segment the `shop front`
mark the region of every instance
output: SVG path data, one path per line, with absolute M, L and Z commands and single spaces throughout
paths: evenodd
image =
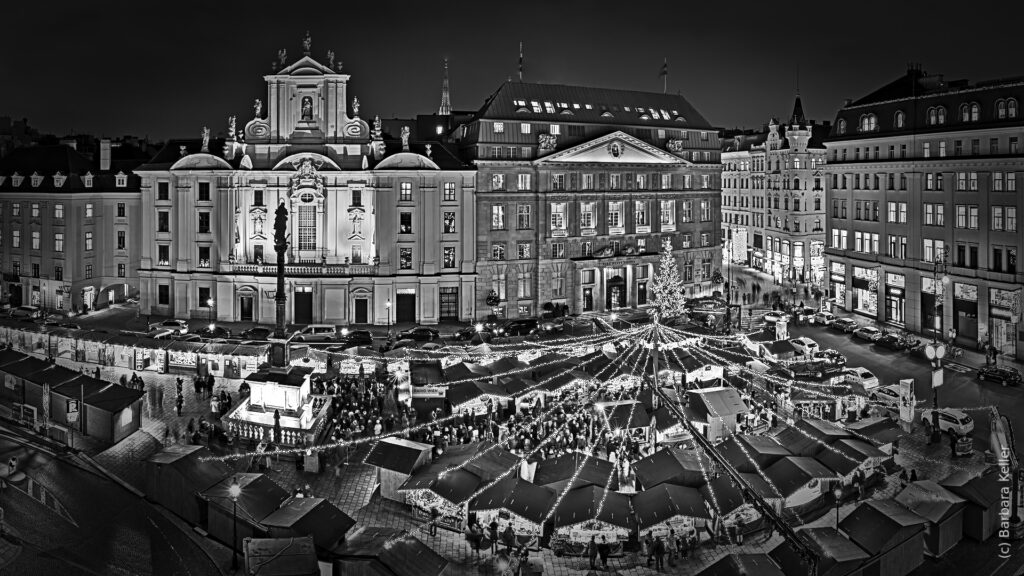
M 886 273 L 885 293 L 886 301 L 886 309 L 885 320 L 890 323 L 900 325 L 905 325 L 905 276 L 900 274 Z
M 852 289 L 852 300 L 851 304 L 854 312 L 869 316 L 873 318 L 877 318 L 878 296 L 878 273 L 876 269 L 868 269 L 855 266 L 853 270 Z
M 921 280 L 922 285 L 921 292 L 921 316 L 922 320 L 921 331 L 927 333 L 934 332 L 941 337 L 945 337 L 943 333 L 943 303 L 945 291 L 944 279 L 948 284 L 948 277 L 938 280 L 922 275 Z
M 991 345 L 997 349 L 1000 354 L 1016 356 L 1020 328 L 1019 324 L 1022 295 L 1021 288 L 1014 291 L 992 288 L 989 291 L 989 337 Z
M 846 267 L 844 263 L 832 262 L 830 269 L 830 295 L 834 302 L 842 309 L 847 309 L 846 288 Z
M 957 339 L 962 345 L 976 346 L 979 337 L 978 314 L 978 288 L 974 285 L 962 283 L 954 283 L 953 316 L 953 327 L 957 332 Z

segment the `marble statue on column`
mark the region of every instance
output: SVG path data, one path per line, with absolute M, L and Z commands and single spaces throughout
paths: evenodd
M 201 148 L 201 153 L 209 153 L 209 142 L 210 132 L 209 128 L 204 126 L 202 129 L 201 134 L 202 141 Z
M 287 55 L 287 50 L 285 49 L 280 49 L 278 52 L 278 58 L 279 64 L 282 68 L 284 66 L 286 61 Z
M 309 96 L 304 96 L 301 101 L 301 117 L 303 121 L 311 121 L 313 115 L 312 102 L 312 98 Z
M 312 40 L 309 31 L 307 31 L 305 37 L 302 42 L 303 50 L 305 55 L 308 56 L 311 51 L 311 46 Z
M 233 115 L 228 117 L 228 131 L 227 129 L 228 138 L 234 138 L 236 131 L 236 116 Z
M 359 113 L 360 103 L 358 97 L 354 97 L 352 103 L 353 115 L 356 119 L 357 118 L 359 117 Z
M 263 104 L 260 98 L 255 99 L 253 107 L 254 111 L 254 115 L 256 119 L 260 119 L 262 110 Z
M 401 134 L 402 148 L 403 152 L 409 152 L 409 144 L 410 130 L 408 126 L 403 126 L 401 129 Z
M 334 68 L 335 64 L 335 54 L 333 50 L 328 50 L 327 54 L 328 62 L 328 67 L 332 69 Z

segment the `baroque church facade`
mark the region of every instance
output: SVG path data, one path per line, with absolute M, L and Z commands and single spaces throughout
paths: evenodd
M 229 119 L 226 137 L 211 139 L 205 127 L 200 140 L 173 140 L 148 163 L 134 171 L 141 178 L 142 246 L 139 270 L 140 301 L 142 314 L 272 324 L 275 318 L 276 260 L 273 235 L 274 213 L 282 203 L 288 211 L 286 265 L 287 323 L 382 324 L 407 321 L 427 323 L 476 317 L 474 252 L 461 249 L 474 243 L 474 171 L 440 143 L 410 143 L 410 131 L 403 127 L 401 141 L 383 139 L 380 119 L 367 121 L 359 116 L 359 100 L 349 94 L 347 76 L 329 52 L 327 65 L 311 57 L 308 36 L 303 57 L 288 65 L 283 51 L 276 71 L 266 77 L 267 101 L 255 101 L 253 118 L 237 131 L 234 117 Z

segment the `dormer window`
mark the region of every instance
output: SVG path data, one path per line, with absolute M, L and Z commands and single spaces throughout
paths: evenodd
M 538 113 L 542 112 L 541 104 L 537 101 L 531 101 L 531 106 L 532 110 L 534 113 Z
M 903 111 L 897 111 L 895 115 L 894 122 L 896 128 L 903 128 L 905 125 L 905 115 Z
M 39 187 L 43 181 L 44 177 L 37 173 L 33 173 L 31 177 L 31 187 L 35 188 Z
M 19 174 L 16 171 L 12 176 L 12 186 L 15 187 L 20 187 L 21 184 L 24 178 L 24 177 Z
M 652 118 L 656 120 L 660 120 L 661 119 L 657 110 L 653 109 L 651 109 L 650 114 Z
M 837 133 L 841 135 L 845 134 L 846 132 L 846 123 L 845 119 L 841 119 L 838 121 L 837 128 Z
M 499 134 L 504 133 L 504 129 L 505 127 L 503 122 L 494 122 L 492 126 L 493 127 L 493 131 L 495 134 Z
M 119 172 L 115 177 L 115 187 L 122 188 L 127 186 L 127 176 L 123 172 Z
M 93 188 L 93 182 L 94 176 L 90 173 L 92 172 L 88 172 L 82 176 L 82 180 L 84 188 Z
M 554 114 L 555 110 L 553 104 L 550 102 L 544 102 L 544 104 L 545 112 L 549 114 Z
M 67 177 L 62 174 L 59 170 L 53 177 L 54 185 L 57 188 L 61 188 L 65 182 Z

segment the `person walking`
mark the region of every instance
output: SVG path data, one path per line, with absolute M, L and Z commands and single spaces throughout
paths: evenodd
M 502 540 L 506 547 L 506 552 L 510 554 L 515 544 L 516 536 L 513 528 L 511 522 L 507 526 L 505 530 L 502 535 Z
M 664 564 L 664 560 L 666 552 L 665 544 L 660 535 L 655 540 L 653 546 L 653 551 L 656 561 L 656 569 L 659 571 L 663 571 L 665 567 Z
M 183 396 L 180 392 L 177 395 L 175 404 L 176 406 L 176 413 L 178 417 L 182 416 L 182 410 L 184 401 Z
M 608 544 L 605 536 L 602 536 L 602 540 L 598 547 L 598 553 L 601 560 L 602 565 L 602 569 L 607 570 L 608 566 L 608 558 L 610 555 L 610 545 Z
M 590 569 L 594 571 L 597 567 L 598 549 L 598 545 L 596 541 L 596 538 L 593 534 L 588 545 L 588 552 L 590 563 Z
M 438 509 L 435 507 L 431 507 L 430 512 L 431 521 L 429 528 L 429 535 L 433 537 L 437 535 L 437 523 L 440 516 Z
M 499 532 L 499 524 L 495 518 L 488 526 L 488 535 L 491 542 L 491 552 L 495 554 L 498 552 Z

